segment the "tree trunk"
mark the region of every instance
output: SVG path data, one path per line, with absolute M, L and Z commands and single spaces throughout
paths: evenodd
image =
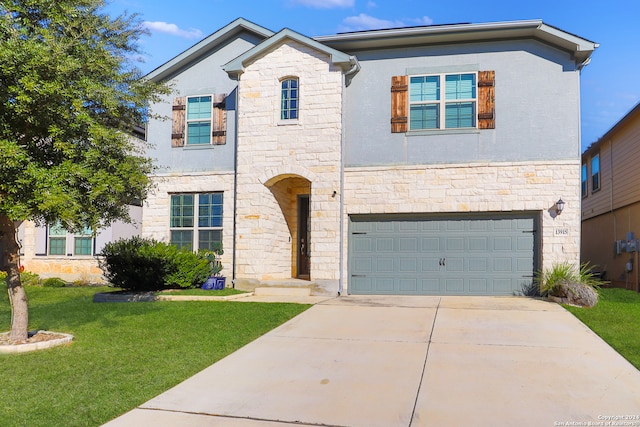
M 5 215 L 0 215 L 0 270 L 6 271 L 7 275 L 6 280 L 12 314 L 11 329 L 10 340 L 17 343 L 26 341 L 28 337 L 28 303 L 26 293 L 20 281 L 19 264 L 19 246 L 16 240 L 16 227 L 14 221 Z

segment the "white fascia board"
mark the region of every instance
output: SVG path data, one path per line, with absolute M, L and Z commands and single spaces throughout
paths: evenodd
M 330 58 L 331 62 L 347 69 L 352 66 L 351 56 L 345 53 L 332 48 L 306 36 L 300 34 L 292 30 L 285 28 L 268 39 L 229 62 L 222 67 L 225 71 L 231 75 L 236 75 L 242 73 L 246 64 L 250 63 L 254 58 L 260 55 L 285 39 L 290 39 L 320 52 L 327 54 Z
M 239 18 L 205 38 L 191 47 L 152 71 L 145 76 L 146 79 L 159 81 L 178 70 L 182 67 L 190 62 L 204 51 L 208 50 L 226 40 L 231 36 L 241 32 L 246 31 L 254 33 L 265 38 L 271 37 L 274 32 L 244 19 Z

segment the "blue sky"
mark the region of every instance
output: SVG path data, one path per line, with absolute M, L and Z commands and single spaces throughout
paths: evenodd
M 588 66 L 583 69 L 581 82 L 582 142 L 583 149 L 599 138 L 640 101 L 640 26 L 638 22 L 640 3 L 636 0 L 538 0 L 534 1 L 500 0 L 480 2 L 476 0 L 458 0 L 454 3 L 441 0 L 183 0 L 110 0 L 107 11 L 114 15 L 124 12 L 138 13 L 151 33 L 139 43 L 145 52 L 144 62 L 139 65 L 143 72 L 149 72 L 205 37 L 237 18 L 242 17 L 274 31 L 287 27 L 311 37 L 347 31 L 435 24 L 474 23 L 534 19 L 541 19 L 546 23 L 600 44 Z

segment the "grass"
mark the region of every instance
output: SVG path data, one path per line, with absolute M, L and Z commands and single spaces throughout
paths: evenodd
M 98 426 L 135 407 L 177 384 L 308 308 L 309 305 L 221 302 L 92 303 L 94 293 L 108 291 L 112 288 L 60 288 L 26 287 L 30 303 L 30 329 L 40 329 L 74 334 L 75 339 L 71 345 L 32 353 L 16 354 L 0 354 L 0 424 L 16 426 Z M 0 295 L 0 332 L 10 329 L 10 310 L 5 290 Z
M 577 317 L 638 369 L 640 370 L 640 293 L 616 288 L 600 288 L 600 300 L 594 308 L 582 308 L 570 306 L 564 307 Z

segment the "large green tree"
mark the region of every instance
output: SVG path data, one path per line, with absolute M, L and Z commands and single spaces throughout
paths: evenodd
M 16 241 L 16 227 L 23 220 L 32 220 L 39 224 L 59 222 L 72 232 L 88 226 L 95 230 L 117 219 L 128 220 L 128 205 L 145 198 L 150 184 L 148 176 L 153 166 L 144 153 L 145 147 L 128 136 L 134 127 L 144 122 L 148 113 L 144 107 L 167 92 L 166 87 L 144 79 L 135 64 L 140 54 L 138 40 L 145 32 L 137 16 L 125 14 L 114 18 L 104 12 L 104 0 L 0 0 L 0 269 L 7 272 L 6 282 L 12 309 L 11 339 L 16 342 L 26 341 L 28 332 L 28 303 L 19 273 L 19 247 Z

